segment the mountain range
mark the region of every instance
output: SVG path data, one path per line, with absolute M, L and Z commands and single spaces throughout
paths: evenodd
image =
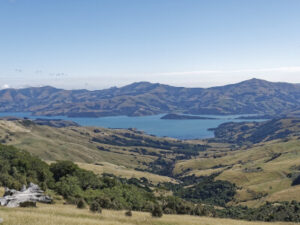
M 152 115 L 166 113 L 177 113 L 201 115 L 202 114 L 217 114 L 221 115 L 232 114 L 252 114 L 275 115 L 286 113 L 299 112 L 300 106 L 300 85 L 288 83 L 277 83 L 256 79 L 251 79 L 235 84 L 228 85 L 209 88 L 195 88 L 175 87 L 158 83 L 140 82 L 135 83 L 119 88 L 115 87 L 107 89 L 91 91 L 83 89 L 81 90 L 68 90 L 60 89 L 48 86 L 19 89 L 4 89 L 0 91 L 0 112 L 30 112 L 35 115 L 45 115 L 49 116 L 62 115 L 72 117 L 94 117 L 124 115 L 129 116 L 139 116 Z

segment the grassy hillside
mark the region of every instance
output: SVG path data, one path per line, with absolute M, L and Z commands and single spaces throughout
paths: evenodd
M 274 119 L 263 122 L 242 122 L 238 123 L 232 122 L 222 124 L 214 130 L 215 136 L 214 141 L 230 143 L 241 145 L 247 145 L 255 143 L 265 142 L 271 140 L 284 138 L 290 136 L 300 136 L 300 119 L 295 117 L 296 118 L 290 118 Z
M 204 158 L 199 158 L 178 162 L 175 167 L 174 172 L 178 174 L 190 175 L 194 174 L 198 176 L 205 175 L 209 175 L 215 173 L 220 173 L 215 179 L 225 180 L 234 183 L 240 188 L 235 198 L 235 203 L 243 203 L 251 206 L 255 206 L 266 201 L 270 201 L 277 200 L 281 201 L 286 200 L 300 200 L 299 193 L 299 186 L 291 186 L 292 182 L 300 173 L 299 169 L 300 163 L 300 141 L 297 137 L 287 141 L 277 140 L 258 144 L 250 148 L 228 152 L 225 154 L 220 154 L 216 157 L 213 156 Z
M 87 127 L 69 126 L 60 128 L 54 127 L 37 125 L 31 121 L 25 120 L 16 120 L 12 121 L 4 120 L 0 120 L 0 139 L 1 143 L 14 146 L 27 151 L 41 158 L 46 161 L 65 160 L 69 160 L 80 163 L 81 167 L 92 170 L 97 173 L 112 173 L 118 176 L 129 177 L 146 177 L 155 183 L 160 181 L 173 182 L 171 178 L 152 174 L 142 171 L 144 170 L 151 171 L 152 167 L 158 170 L 164 166 L 156 162 L 161 158 L 172 161 L 177 158 L 189 158 L 193 155 L 198 154 L 198 151 L 203 151 L 204 146 L 203 143 L 193 143 L 181 141 L 169 138 L 160 138 L 148 135 L 135 130 L 110 129 L 91 127 Z M 137 168 L 141 171 L 133 170 Z
M 191 144 L 181 141 L 169 138 L 161 138 L 150 136 L 138 131 L 133 130 L 111 129 L 87 127 L 67 127 L 59 128 L 37 125 L 29 121 L 23 120 L 10 121 L 4 120 L 0 120 L 0 141 L 4 144 L 13 145 L 28 151 L 42 158 L 42 159 L 51 161 L 63 159 L 78 162 L 94 163 L 99 162 L 109 162 L 114 164 L 121 165 L 131 168 L 142 167 L 162 156 L 173 158 L 177 156 L 184 156 L 189 154 L 194 149 L 196 154 L 198 150 L 202 150 L 202 146 L 195 144 Z
M 50 192 L 62 195 L 67 202 L 76 204 L 81 200 L 91 205 L 94 200 L 105 209 L 130 209 L 150 212 L 155 204 L 159 206 L 165 215 L 162 219 L 152 219 L 148 213 L 135 212 L 132 218 L 125 217 L 120 211 L 106 211 L 101 215 L 90 214 L 87 210 L 78 211 L 72 206 L 63 206 L 58 202 L 55 207 L 42 205 L 37 209 L 17 209 L 19 217 L 9 218 L 10 209 L 0 208 L 0 213 L 7 214 L 7 224 L 15 224 L 24 220 L 33 225 L 39 214 L 46 219 L 49 216 L 58 213 L 52 223 L 94 224 L 99 218 L 105 224 L 140 224 L 142 220 L 146 224 L 180 224 L 184 222 L 178 216 L 169 214 L 180 214 L 266 221 L 299 221 L 298 213 L 300 206 L 296 201 L 300 201 L 299 195 L 300 187 L 300 141 L 299 128 L 300 121 L 292 118 L 287 118 L 258 123 L 223 124 L 216 130 L 220 135 L 214 139 L 181 141 L 175 139 L 154 137 L 135 130 L 107 129 L 92 127 L 80 127 L 71 124 L 60 128 L 36 124 L 30 120 L 0 120 L 0 141 L 5 144 L 12 144 L 43 158 L 49 165 L 24 151 L 20 151 L 1 144 L 2 164 L 0 177 L 3 185 L 18 188 L 25 182 L 33 181 L 49 188 Z M 246 222 L 201 217 L 183 216 L 186 224 L 218 224 L 254 224 Z M 250 138 L 255 135 L 261 137 L 261 141 L 257 143 Z M 68 159 L 76 162 L 78 166 L 68 161 L 50 163 L 62 159 Z M 116 175 L 114 176 L 106 175 L 98 176 L 107 173 Z M 239 207 L 243 205 L 256 208 Z M 233 135 L 225 135 L 229 132 Z M 0 195 L 4 190 L 0 189 Z
M 110 174 L 114 174 L 115 176 L 127 178 L 127 179 L 131 178 L 135 178 L 139 179 L 143 177 L 147 178 L 150 181 L 154 184 L 156 184 L 166 182 L 170 182 L 174 183 L 178 182 L 176 180 L 172 178 L 167 176 L 163 176 L 147 172 L 134 170 L 133 169 L 129 169 L 123 166 L 120 166 L 105 162 L 96 164 L 81 163 L 77 163 L 77 165 L 81 168 L 92 171 L 96 174 L 100 175 L 106 173 Z
M 189 216 L 185 215 L 165 215 L 161 218 L 152 218 L 149 213 L 137 212 L 133 212 L 133 217 L 126 217 L 124 214 L 125 211 L 121 211 L 103 210 L 102 214 L 94 214 L 85 209 L 76 209 L 76 206 L 59 204 L 51 205 L 46 205 L 38 204 L 38 208 L 21 208 L 13 209 L 0 207 L 0 215 L 4 220 L 6 225 L 40 225 L 42 220 L 42 225 L 52 225 L 56 224 L 65 225 L 91 225 L 95 224 L 112 225 L 135 225 L 139 224 L 152 225 L 179 225 L 183 224 L 190 225 L 244 225 L 266 225 L 271 223 L 261 222 L 252 222 L 236 220 Z M 298 223 L 271 222 L 275 225 L 295 225 Z
M 0 119 L 0 139 L 2 143 L 11 144 L 34 154 L 47 161 L 66 159 L 74 161 L 82 168 L 93 171 L 98 174 L 109 173 L 126 178 L 140 178 L 145 177 L 154 184 L 167 182 L 175 183 L 186 177 L 194 175 L 198 177 L 214 175 L 214 180 L 221 180 L 236 184 L 237 188 L 236 194 L 229 204 L 244 204 L 248 206 L 258 206 L 267 201 L 300 200 L 298 193 L 300 186 L 291 184 L 300 176 L 300 149 L 299 128 L 300 121 L 292 118 L 286 118 L 260 123 L 238 123 L 222 125 L 215 131 L 219 132 L 216 139 L 181 141 L 169 138 L 161 138 L 150 136 L 135 130 L 126 130 L 68 126 L 60 128 L 37 125 L 29 121 L 23 120 L 9 121 Z M 258 143 L 252 139 L 258 135 L 262 140 Z M 188 188 L 194 185 L 187 183 Z

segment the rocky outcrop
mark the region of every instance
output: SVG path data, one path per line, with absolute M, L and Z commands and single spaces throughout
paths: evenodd
M 5 191 L 4 195 L 0 200 L 0 204 L 1 206 L 14 207 L 18 207 L 22 205 L 35 205 L 36 202 L 49 203 L 53 202 L 52 201 L 51 197 L 44 195 L 44 193 L 37 184 L 30 183 L 28 187 L 26 188 L 25 184 L 22 189 L 19 191 L 12 189 L 6 188 Z M 25 203 L 34 203 L 32 204 L 23 204 Z

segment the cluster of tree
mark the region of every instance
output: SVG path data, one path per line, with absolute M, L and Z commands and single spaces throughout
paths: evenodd
M 105 144 L 123 146 L 135 146 L 142 147 L 142 146 L 155 148 L 167 150 L 172 150 L 172 152 L 176 154 L 180 154 L 185 158 L 190 158 L 199 154 L 199 151 L 203 151 L 207 149 L 209 146 L 205 145 L 195 144 L 191 144 L 178 141 L 170 141 L 151 138 L 150 138 L 146 136 L 138 135 L 131 133 L 126 133 L 122 135 L 124 136 L 111 135 L 110 137 L 94 137 L 93 136 L 92 141 L 103 144 Z
M 0 145 L 0 186 L 5 186 L 10 188 L 19 189 L 25 184 L 32 182 L 40 185 L 44 190 L 48 188 L 53 190 L 64 197 L 69 203 L 76 203 L 81 199 L 90 204 L 93 202 L 98 202 L 102 208 L 121 209 L 126 209 L 150 211 L 157 202 L 157 200 L 150 188 L 146 184 L 146 180 L 137 183 L 135 179 L 127 180 L 107 175 L 99 176 L 90 171 L 80 169 L 75 163 L 68 161 L 61 161 L 51 164 L 50 166 L 38 158 L 25 151 L 18 150 L 13 147 Z
M 267 202 L 263 205 L 257 208 L 251 208 L 239 206 L 237 207 L 227 207 L 223 209 L 216 210 L 215 216 L 225 218 L 229 218 L 246 220 L 255 221 L 265 221 L 272 222 L 277 221 L 300 222 L 300 202 L 293 201 L 291 202 L 281 202 L 273 203 Z
M 217 180 L 213 179 L 219 174 L 212 174 L 214 175 L 197 177 L 194 175 L 181 178 L 182 182 L 178 184 L 168 183 L 164 183 L 163 185 L 165 188 L 173 191 L 174 195 L 191 202 L 198 203 L 203 203 L 213 205 L 224 206 L 233 199 L 237 189 L 236 185 L 231 183 L 227 181 Z
M 23 184 L 27 184 L 31 182 L 39 184 L 42 189 L 50 188 L 54 186 L 54 182 L 53 175 L 49 169 L 48 165 L 37 157 L 32 156 L 27 152 L 18 150 L 10 146 L 0 145 L 0 185 L 16 189 L 20 189 Z
M 96 201 L 102 208 L 113 209 L 129 209 L 143 211 L 149 211 L 155 203 L 156 199 L 154 195 L 150 189 L 137 182 L 133 179 L 128 180 L 119 178 L 105 174 L 102 176 L 98 176 L 92 172 L 81 169 L 75 164 L 69 161 L 60 161 L 50 165 L 50 171 L 54 174 L 55 184 L 54 188 L 57 193 L 65 197 L 69 202 L 74 203 L 80 199 L 84 199 L 89 204 Z
M 169 176 L 172 177 L 173 175 L 173 171 L 175 163 L 173 159 L 169 159 L 161 157 L 159 157 L 154 161 L 150 163 L 149 163 L 148 167 L 150 168 L 146 169 L 146 171 L 150 171 L 149 172 L 165 176 Z
M 213 206 L 212 205 L 198 204 L 183 200 L 184 199 L 174 196 L 167 196 L 169 197 L 164 197 L 160 198 L 160 201 L 162 208 L 164 214 L 184 214 L 200 216 L 213 216 L 215 215 L 215 211 Z

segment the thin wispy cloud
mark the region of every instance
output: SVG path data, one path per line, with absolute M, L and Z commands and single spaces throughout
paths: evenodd
M 15 72 L 22 73 L 24 71 L 21 69 L 15 69 Z
M 294 66 L 292 67 L 285 67 L 269 68 L 249 69 L 228 70 L 206 70 L 188 71 L 170 72 L 156 73 L 153 75 L 198 75 L 217 74 L 226 74 L 245 73 L 256 73 L 271 72 L 290 73 L 300 73 L 300 66 Z
M 51 73 L 48 75 L 55 77 L 62 77 L 67 76 L 67 74 L 62 72 L 58 72 L 60 73 Z
M 35 74 L 42 74 L 43 72 L 43 71 L 38 69 L 38 70 L 35 71 Z

